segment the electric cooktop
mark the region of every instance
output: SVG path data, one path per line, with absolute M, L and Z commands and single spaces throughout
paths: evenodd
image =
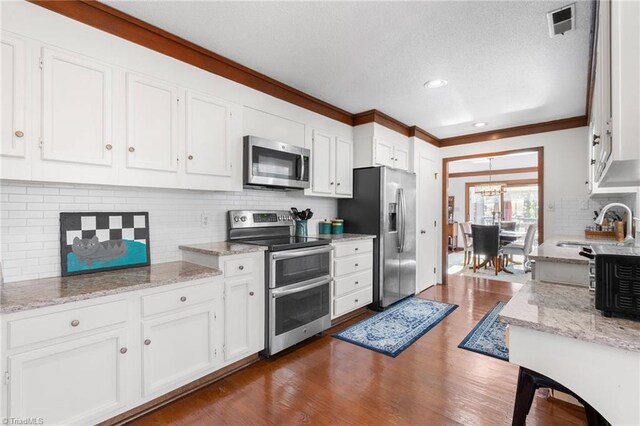
M 280 237 L 241 240 L 237 242 L 248 244 L 267 246 L 270 251 L 278 251 L 305 248 L 310 247 L 321 246 L 330 244 L 330 240 L 311 237 L 281 236 L 283 237 Z

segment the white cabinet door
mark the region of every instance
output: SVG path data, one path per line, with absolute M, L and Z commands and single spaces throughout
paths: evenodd
M 353 141 L 337 137 L 335 143 L 336 146 L 335 151 L 335 177 L 336 186 L 335 191 L 336 195 L 352 196 L 353 156 Z
M 13 355 L 8 357 L 8 417 L 19 419 L 32 418 L 43 418 L 47 424 L 84 424 L 93 423 L 93 419 L 101 417 L 121 408 L 126 404 L 132 378 L 130 367 L 135 351 L 127 350 L 125 328 Z
M 25 145 L 25 66 L 24 41 L 2 32 L 1 46 L 2 50 L 1 62 L 2 95 L 1 106 L 2 110 L 1 145 L 1 156 L 20 157 L 24 158 L 26 150 Z
M 253 353 L 256 346 L 256 337 L 264 333 L 264 329 L 260 326 L 261 322 L 258 317 L 263 310 L 259 309 L 265 300 L 259 296 L 263 294 L 255 289 L 254 276 L 250 275 L 245 277 L 225 282 L 225 361 L 238 359 Z
M 435 224 L 438 219 L 438 206 L 433 203 L 437 196 L 439 184 L 437 178 L 438 166 L 436 161 L 416 149 L 418 159 L 417 182 L 417 208 L 419 213 L 417 217 L 417 279 L 416 292 L 420 292 L 429 287 L 436 284 L 437 280 L 436 274 L 438 234 Z
M 230 127 L 231 109 L 230 104 L 210 96 L 187 91 L 186 98 L 186 173 L 213 176 L 230 176 L 231 131 Z
M 127 104 L 126 113 L 127 167 L 131 168 L 172 172 L 177 172 L 178 156 L 178 87 L 169 84 L 130 73 L 127 74 L 126 91 Z
M 315 194 L 321 194 L 332 195 L 335 189 L 334 172 L 335 168 L 334 155 L 334 144 L 333 137 L 327 134 L 315 130 L 313 131 L 312 146 L 312 192 Z
M 110 67 L 76 54 L 43 48 L 41 60 L 42 68 L 42 160 L 78 163 L 96 165 L 111 166 L 112 162 L 112 72 Z
M 409 167 L 409 151 L 401 147 L 395 146 L 394 149 L 394 163 L 393 167 L 402 170 L 408 171 Z
M 145 397 L 173 388 L 181 383 L 190 381 L 195 374 L 216 364 L 219 356 L 219 350 L 218 346 L 222 340 L 221 332 L 216 327 L 217 316 L 215 312 L 215 304 L 192 309 L 172 315 L 166 315 L 156 319 L 143 322 L 142 344 L 143 356 L 143 393 Z
M 375 163 L 381 165 L 391 167 L 395 167 L 394 156 L 394 147 L 392 144 L 385 141 L 379 138 L 375 138 Z

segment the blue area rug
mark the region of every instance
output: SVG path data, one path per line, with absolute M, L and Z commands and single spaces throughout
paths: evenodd
M 459 306 L 415 297 L 410 297 L 401 301 L 385 310 L 370 317 L 333 335 L 337 338 L 393 357 L 397 356 L 409 346 L 436 325 Z
M 505 304 L 499 301 L 491 310 L 484 315 L 484 316 L 467 336 L 463 340 L 457 347 L 507 361 L 509 360 L 509 353 L 505 341 L 505 336 L 506 324 L 501 322 L 498 317 Z

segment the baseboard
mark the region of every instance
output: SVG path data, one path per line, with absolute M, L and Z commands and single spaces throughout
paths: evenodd
M 341 324 L 348 321 L 369 311 L 367 307 L 364 307 L 357 309 L 342 316 L 336 318 L 331 321 L 331 327 Z

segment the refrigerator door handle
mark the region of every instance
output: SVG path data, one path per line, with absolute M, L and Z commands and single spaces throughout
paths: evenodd
M 404 196 L 404 191 L 401 187 L 398 191 L 397 195 L 398 215 L 398 221 L 399 219 L 398 228 L 398 252 L 402 253 L 404 251 L 405 235 L 405 225 L 406 221 L 405 214 L 406 208 Z

